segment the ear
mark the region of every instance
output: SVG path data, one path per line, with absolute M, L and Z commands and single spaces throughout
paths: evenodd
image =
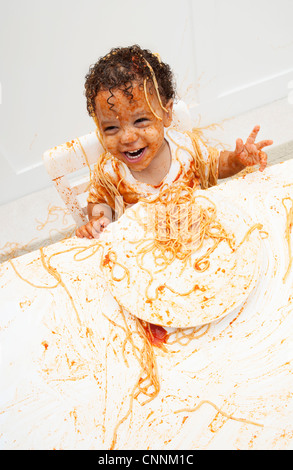
M 164 111 L 163 121 L 164 127 L 168 127 L 171 125 L 172 121 L 173 101 L 173 99 L 170 99 L 164 106 L 165 110 Z

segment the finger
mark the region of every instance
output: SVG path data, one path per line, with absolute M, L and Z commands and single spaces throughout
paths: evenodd
M 244 146 L 242 139 L 238 138 L 236 141 L 236 145 L 235 150 L 236 154 L 240 154 L 243 150 Z
M 78 227 L 75 232 L 75 235 L 80 238 L 81 237 L 80 228 Z
M 92 223 L 92 230 L 96 232 L 100 232 L 101 230 L 101 219 L 97 219 L 99 220 L 94 220 Z
M 86 226 L 85 228 L 86 232 L 86 235 L 85 236 L 90 239 L 94 238 L 93 237 L 92 230 L 90 227 Z
M 78 232 L 79 234 L 77 235 L 81 238 L 89 238 L 89 239 L 93 238 L 91 231 L 91 230 L 88 229 L 87 225 L 82 225 L 84 226 L 79 227 Z
M 260 165 L 259 170 L 262 171 L 266 168 L 267 164 L 267 154 L 265 152 L 261 151 L 259 151 L 259 161 Z
M 260 127 L 261 126 L 258 125 L 254 126 L 254 127 L 252 131 L 247 139 L 246 143 L 249 144 L 253 144 L 255 141 L 257 135 L 260 129 Z
M 273 141 L 271 140 L 265 140 L 261 141 L 256 144 L 255 144 L 258 149 L 259 150 L 260 150 L 266 146 L 269 146 L 273 144 Z
M 92 233 L 94 239 L 98 239 L 99 238 L 101 233 L 93 228 Z
M 107 226 L 110 222 L 110 220 L 106 217 L 101 217 L 103 218 L 99 219 L 101 230 L 101 232 L 104 228 L 108 227 Z
M 95 220 L 92 224 L 92 234 L 95 239 L 99 238 L 102 231 L 101 223 L 101 219 L 97 219 L 99 220 Z
M 82 227 L 79 227 L 76 231 L 76 236 L 80 238 L 83 238 L 84 237 L 84 233 Z

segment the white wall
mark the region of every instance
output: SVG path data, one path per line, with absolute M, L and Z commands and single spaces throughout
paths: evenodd
M 164 61 L 169 62 L 175 72 L 179 95 L 189 103 L 194 117 L 200 116 L 203 124 L 223 119 L 288 95 L 288 82 L 293 79 L 293 29 L 291 25 L 293 17 L 293 0 L 149 0 L 145 2 L 134 0 L 12 0 L 0 0 L 0 204 L 7 202 L 45 187 L 50 184 L 42 163 L 42 155 L 45 150 L 93 130 L 93 123 L 87 115 L 83 88 L 85 75 L 92 64 L 112 47 L 129 45 L 135 43 L 159 53 Z
M 204 122 L 216 121 L 233 116 L 289 95 L 288 85 L 293 77 L 293 0 L 206 0 L 204 1 L 192 1 L 195 50 L 195 57 L 200 88 L 198 105 L 193 112 L 201 113 Z

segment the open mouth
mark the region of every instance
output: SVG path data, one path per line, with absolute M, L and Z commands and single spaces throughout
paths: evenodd
M 136 162 L 140 160 L 143 156 L 146 149 L 146 146 L 145 148 L 141 148 L 134 151 L 123 152 L 126 159 L 130 162 Z

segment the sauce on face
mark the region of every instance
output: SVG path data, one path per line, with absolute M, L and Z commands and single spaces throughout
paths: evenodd
M 167 119 L 166 113 L 162 111 L 158 101 L 153 95 L 151 99 L 152 103 L 152 108 L 156 108 L 157 112 L 161 114 L 160 119 L 154 116 L 150 109 L 143 90 L 141 88 L 139 82 L 134 81 L 132 84 L 132 91 L 133 99 L 129 99 L 123 90 L 118 89 L 113 92 L 108 90 L 99 91 L 95 99 L 96 115 L 99 123 L 104 146 L 116 159 L 125 163 L 133 171 L 141 171 L 145 172 L 149 175 L 150 169 L 154 164 L 157 169 L 154 159 L 159 162 L 159 169 L 165 155 L 164 128 L 171 124 L 171 117 Z M 137 160 L 128 158 L 127 153 L 145 148 L 144 157 Z

